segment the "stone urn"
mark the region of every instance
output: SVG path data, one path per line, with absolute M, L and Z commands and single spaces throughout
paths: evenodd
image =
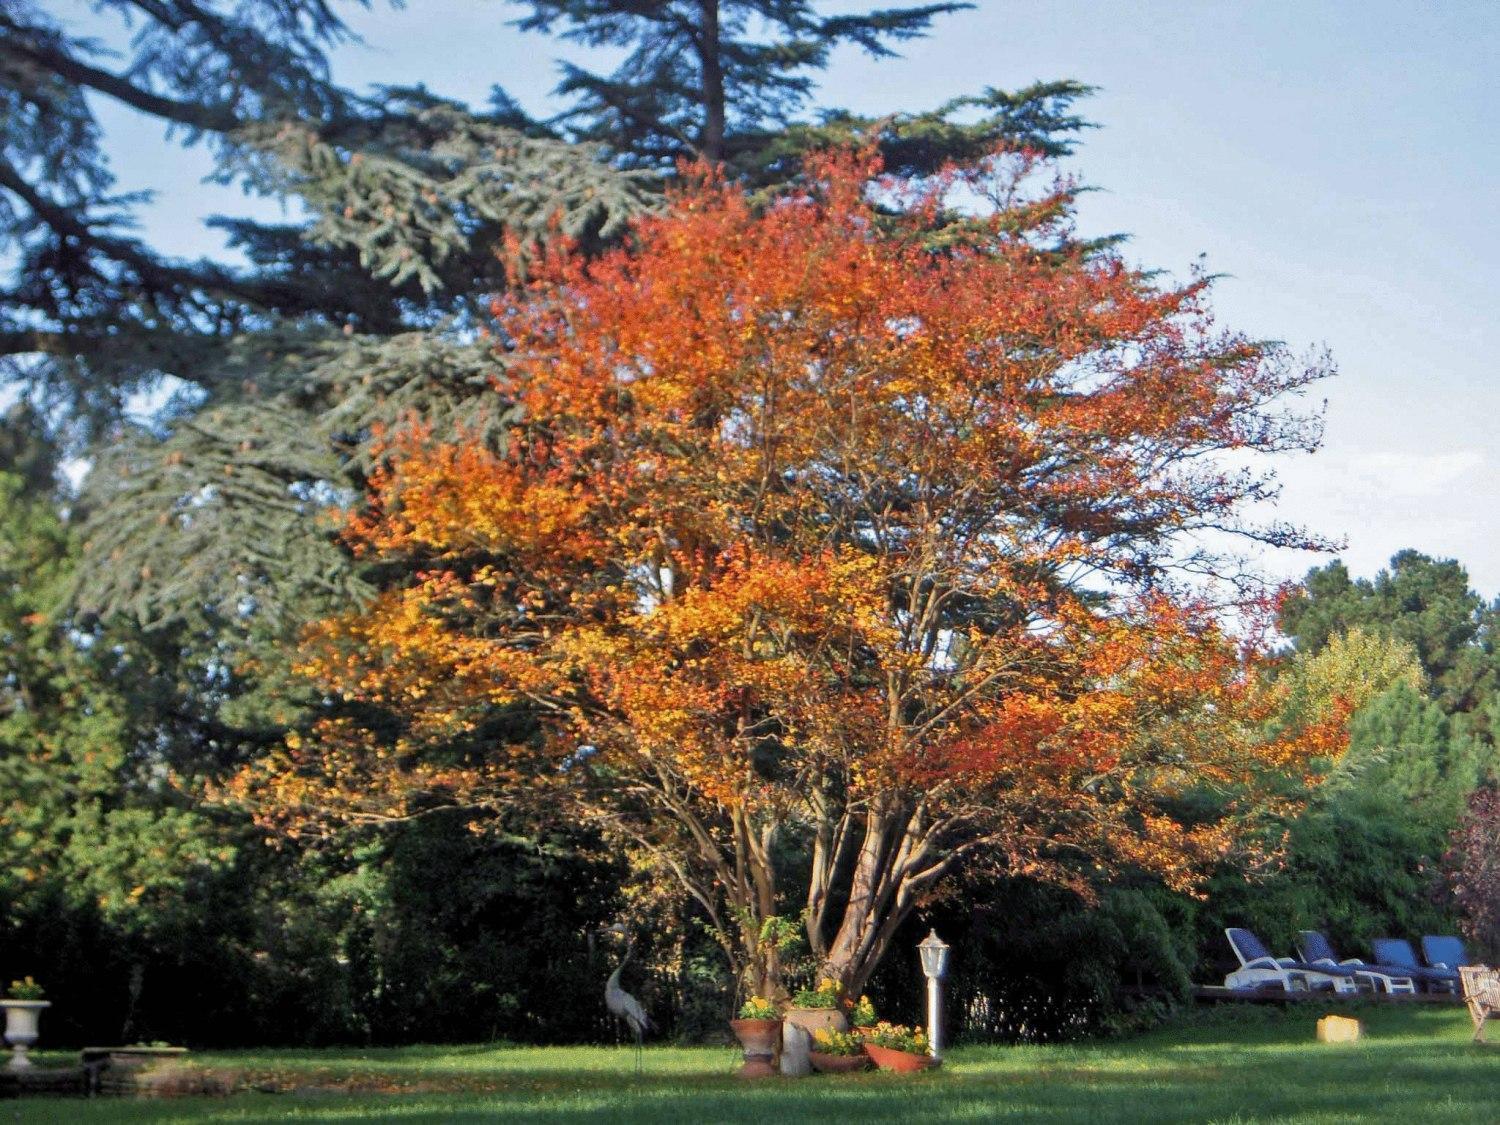
M 879 1069 L 897 1072 L 912 1072 L 926 1070 L 938 1065 L 938 1061 L 926 1054 L 920 1054 L 879 1046 L 866 1040 L 865 1051 Z
M 33 1065 L 27 1055 L 29 1048 L 37 1041 L 39 1034 L 39 1017 L 42 1010 L 51 1006 L 51 1002 L 43 1000 L 2 999 L 0 1005 L 5 1011 L 4 1039 L 13 1049 L 13 1055 L 8 1065 L 11 1070 L 20 1070 L 29 1068 Z
M 817 1031 L 824 1030 L 844 1032 L 849 1028 L 848 1020 L 843 1011 L 837 1008 L 800 1008 L 792 1007 L 783 1014 L 786 1021 L 804 1029 L 811 1035 L 815 1036 Z
M 745 1060 L 738 1077 L 747 1078 L 771 1077 L 776 1073 L 773 1061 L 780 1041 L 782 1021 L 778 1019 L 736 1019 L 730 1021 L 730 1025 L 742 1047 Z

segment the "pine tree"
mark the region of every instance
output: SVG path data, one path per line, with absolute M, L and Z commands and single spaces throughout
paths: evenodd
M 322 0 L 166 0 L 148 5 L 112 0 L 97 5 L 132 28 L 129 56 L 113 68 L 98 42 L 69 35 L 59 20 L 28 0 L 11 0 L 0 13 L 0 241 L 14 258 L 13 282 L 4 288 L 0 333 L 9 381 L 21 382 L 40 400 L 64 403 L 82 416 L 110 420 L 128 395 L 172 374 L 211 396 L 219 391 L 227 344 L 284 319 L 308 328 L 386 334 L 450 309 L 424 306 L 446 268 L 470 294 L 501 273 L 492 251 L 502 228 L 535 238 L 560 212 L 568 234 L 608 233 L 643 203 L 639 184 L 602 165 L 588 150 L 525 134 L 507 125 L 504 114 L 471 112 L 420 90 L 383 90 L 363 99 L 330 84 L 323 52 L 350 36 Z M 101 95 L 156 119 L 185 141 L 209 144 L 223 178 L 263 193 L 299 200 L 314 216 L 309 229 L 221 222 L 254 267 L 238 271 L 210 261 L 181 262 L 156 251 L 129 232 L 131 213 L 149 199 L 115 194 L 90 99 Z M 259 355 L 266 370 L 280 365 L 275 335 L 237 355 Z
M 1087 88 L 1071 82 L 1042 83 L 1013 95 L 991 89 L 924 114 L 895 116 L 879 123 L 841 111 L 824 111 L 814 123 L 799 118 L 814 92 L 814 73 L 825 67 L 835 46 L 853 44 L 876 58 L 893 56 L 893 45 L 925 35 L 935 17 L 974 7 L 964 2 L 824 16 L 807 0 L 674 0 L 653 5 L 614 0 L 514 0 L 531 12 L 516 23 L 524 30 L 551 33 L 587 46 L 626 49 L 628 54 L 613 72 L 601 75 L 565 61 L 557 93 L 572 103 L 554 122 L 574 138 L 602 143 L 626 166 L 666 169 L 683 159 L 723 163 L 753 181 L 786 178 L 796 167 L 799 153 L 873 131 L 881 138 L 888 169 L 903 174 L 932 170 L 948 159 L 972 160 L 1001 141 L 1026 143 L 1055 155 L 1067 149 L 1066 136 L 1083 125 L 1068 108 Z
M 1449 712 L 1475 713 L 1483 726 L 1481 712 L 1500 687 L 1500 663 L 1494 651 L 1498 605 L 1488 605 L 1470 587 L 1468 572 L 1455 560 L 1438 560 L 1414 550 L 1399 551 L 1373 579 L 1354 579 L 1341 561 L 1308 572 L 1304 592 L 1286 602 L 1279 625 L 1302 651 L 1318 651 L 1342 631 L 1358 627 L 1406 641 L 1416 649 L 1436 697 Z
M 8 127 L 0 156 L 0 239 L 17 262 L 0 319 L 6 379 L 68 430 L 96 460 L 77 505 L 85 553 L 74 596 L 83 608 L 165 631 L 210 662 L 279 681 L 268 653 L 286 649 L 302 623 L 358 598 L 368 581 L 337 544 L 324 512 L 361 491 L 376 441 L 414 415 L 437 427 L 496 428 L 488 380 L 502 360 L 482 334 L 490 299 L 538 240 L 557 228 L 585 248 L 606 245 L 659 197 L 660 169 L 678 155 L 714 155 L 709 119 L 723 116 L 722 152 L 756 183 L 796 176 L 801 152 L 874 130 L 894 170 L 908 171 L 988 150 L 1005 138 L 1058 152 L 1083 124 L 1068 108 L 1085 88 L 1065 81 L 1007 96 L 995 92 L 875 125 L 841 112 L 796 121 L 834 44 L 852 43 L 879 56 L 958 5 L 942 4 L 858 16 L 818 17 L 807 3 L 736 3 L 641 5 L 534 5 L 525 25 L 593 37 L 610 33 L 642 59 L 673 36 L 658 14 L 719 21 L 718 50 L 694 56 L 728 77 L 719 85 L 661 86 L 635 112 L 657 114 L 650 128 L 628 129 L 597 106 L 604 87 L 574 73 L 575 109 L 552 125 L 532 121 L 502 93 L 478 111 L 414 87 L 356 95 L 329 82 L 324 54 L 349 32 L 321 0 L 102 2 L 101 14 L 131 20 L 130 49 L 118 63 L 29 0 L 15 0 L 0 13 L 0 94 Z M 104 96 L 155 118 L 181 138 L 209 145 L 223 180 L 300 204 L 305 224 L 215 219 L 250 267 L 171 260 L 129 232 L 129 215 L 148 200 L 113 195 L 91 99 Z M 175 385 L 167 404 L 144 424 L 123 418 L 132 395 Z M 696 142 L 667 151 L 659 139 L 697 120 Z

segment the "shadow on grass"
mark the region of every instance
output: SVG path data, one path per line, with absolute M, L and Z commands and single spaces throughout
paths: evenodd
M 728 1076 L 736 1060 L 729 1049 L 656 1048 L 648 1050 L 646 1074 L 635 1079 L 631 1049 L 438 1047 L 380 1051 L 265 1052 L 203 1057 L 209 1064 L 282 1070 L 310 1085 L 325 1075 L 353 1081 L 380 1080 L 410 1092 L 355 1096 L 335 1092 L 237 1096 L 217 1101 L 73 1103 L 62 1117 L 57 1103 L 13 1102 L 21 1121 L 369 1122 L 618 1121 L 680 1122 L 829 1120 L 892 1121 L 1186 1122 L 1233 1121 L 1349 1122 L 1375 1120 L 1474 1122 L 1500 1121 L 1500 1051 L 1472 1045 L 1462 1011 L 1363 1012 L 1370 1038 L 1359 1044 L 1331 1046 L 1312 1043 L 1313 1013 L 1187 1021 L 1185 1026 L 1121 1041 L 1059 1047 L 968 1047 L 954 1051 L 944 1071 L 914 1076 L 872 1074 L 746 1084 Z

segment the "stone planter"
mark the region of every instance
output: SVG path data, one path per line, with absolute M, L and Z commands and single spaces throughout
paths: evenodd
M 774 1077 L 775 1069 L 773 1062 L 780 1040 L 782 1021 L 765 1019 L 737 1019 L 730 1021 L 730 1025 L 742 1047 L 745 1061 L 739 1073 L 742 1078 Z
M 820 1073 L 847 1073 L 865 1070 L 870 1066 L 870 1057 L 865 1054 L 847 1056 L 827 1054 L 815 1051 L 810 1053 L 810 1059 L 814 1070 Z
M 879 1069 L 900 1072 L 913 1072 L 929 1069 L 937 1065 L 937 1061 L 928 1055 L 912 1053 L 879 1046 L 867 1041 L 864 1049 Z
M 787 1009 L 784 1015 L 786 1021 L 804 1029 L 814 1036 L 818 1030 L 847 1031 L 849 1026 L 845 1014 L 839 1009 L 794 1008 Z
M 0 1007 L 5 1008 L 5 1022 L 4 1039 L 13 1049 L 13 1055 L 8 1065 L 11 1070 L 22 1070 L 32 1066 L 26 1052 L 37 1041 L 39 1034 L 39 1017 L 42 1010 L 51 1006 L 51 1001 L 37 1000 L 0 999 Z

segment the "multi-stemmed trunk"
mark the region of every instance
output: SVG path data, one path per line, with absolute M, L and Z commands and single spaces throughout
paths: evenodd
M 834 979 L 848 996 L 858 996 L 889 949 L 891 939 L 955 860 L 955 852 L 939 850 L 939 830 L 922 799 L 889 796 L 858 809 L 823 807 L 816 810 L 812 862 L 802 920 L 808 945 L 824 977 Z M 783 1001 L 788 996 L 779 942 L 784 933 L 772 847 L 781 824 L 770 823 L 752 827 L 748 814 L 730 813 L 730 848 L 717 849 L 711 865 L 718 872 L 723 904 L 710 913 L 746 993 Z
M 830 826 L 826 848 L 816 848 L 806 917 L 810 948 L 822 965 L 824 975 L 837 981 L 849 996 L 858 996 L 888 950 L 892 938 L 950 866 L 954 856 L 939 852 L 939 835 L 923 801 L 891 796 L 877 799 L 856 816 L 846 813 Z M 850 867 L 840 837 L 854 840 L 857 851 Z

